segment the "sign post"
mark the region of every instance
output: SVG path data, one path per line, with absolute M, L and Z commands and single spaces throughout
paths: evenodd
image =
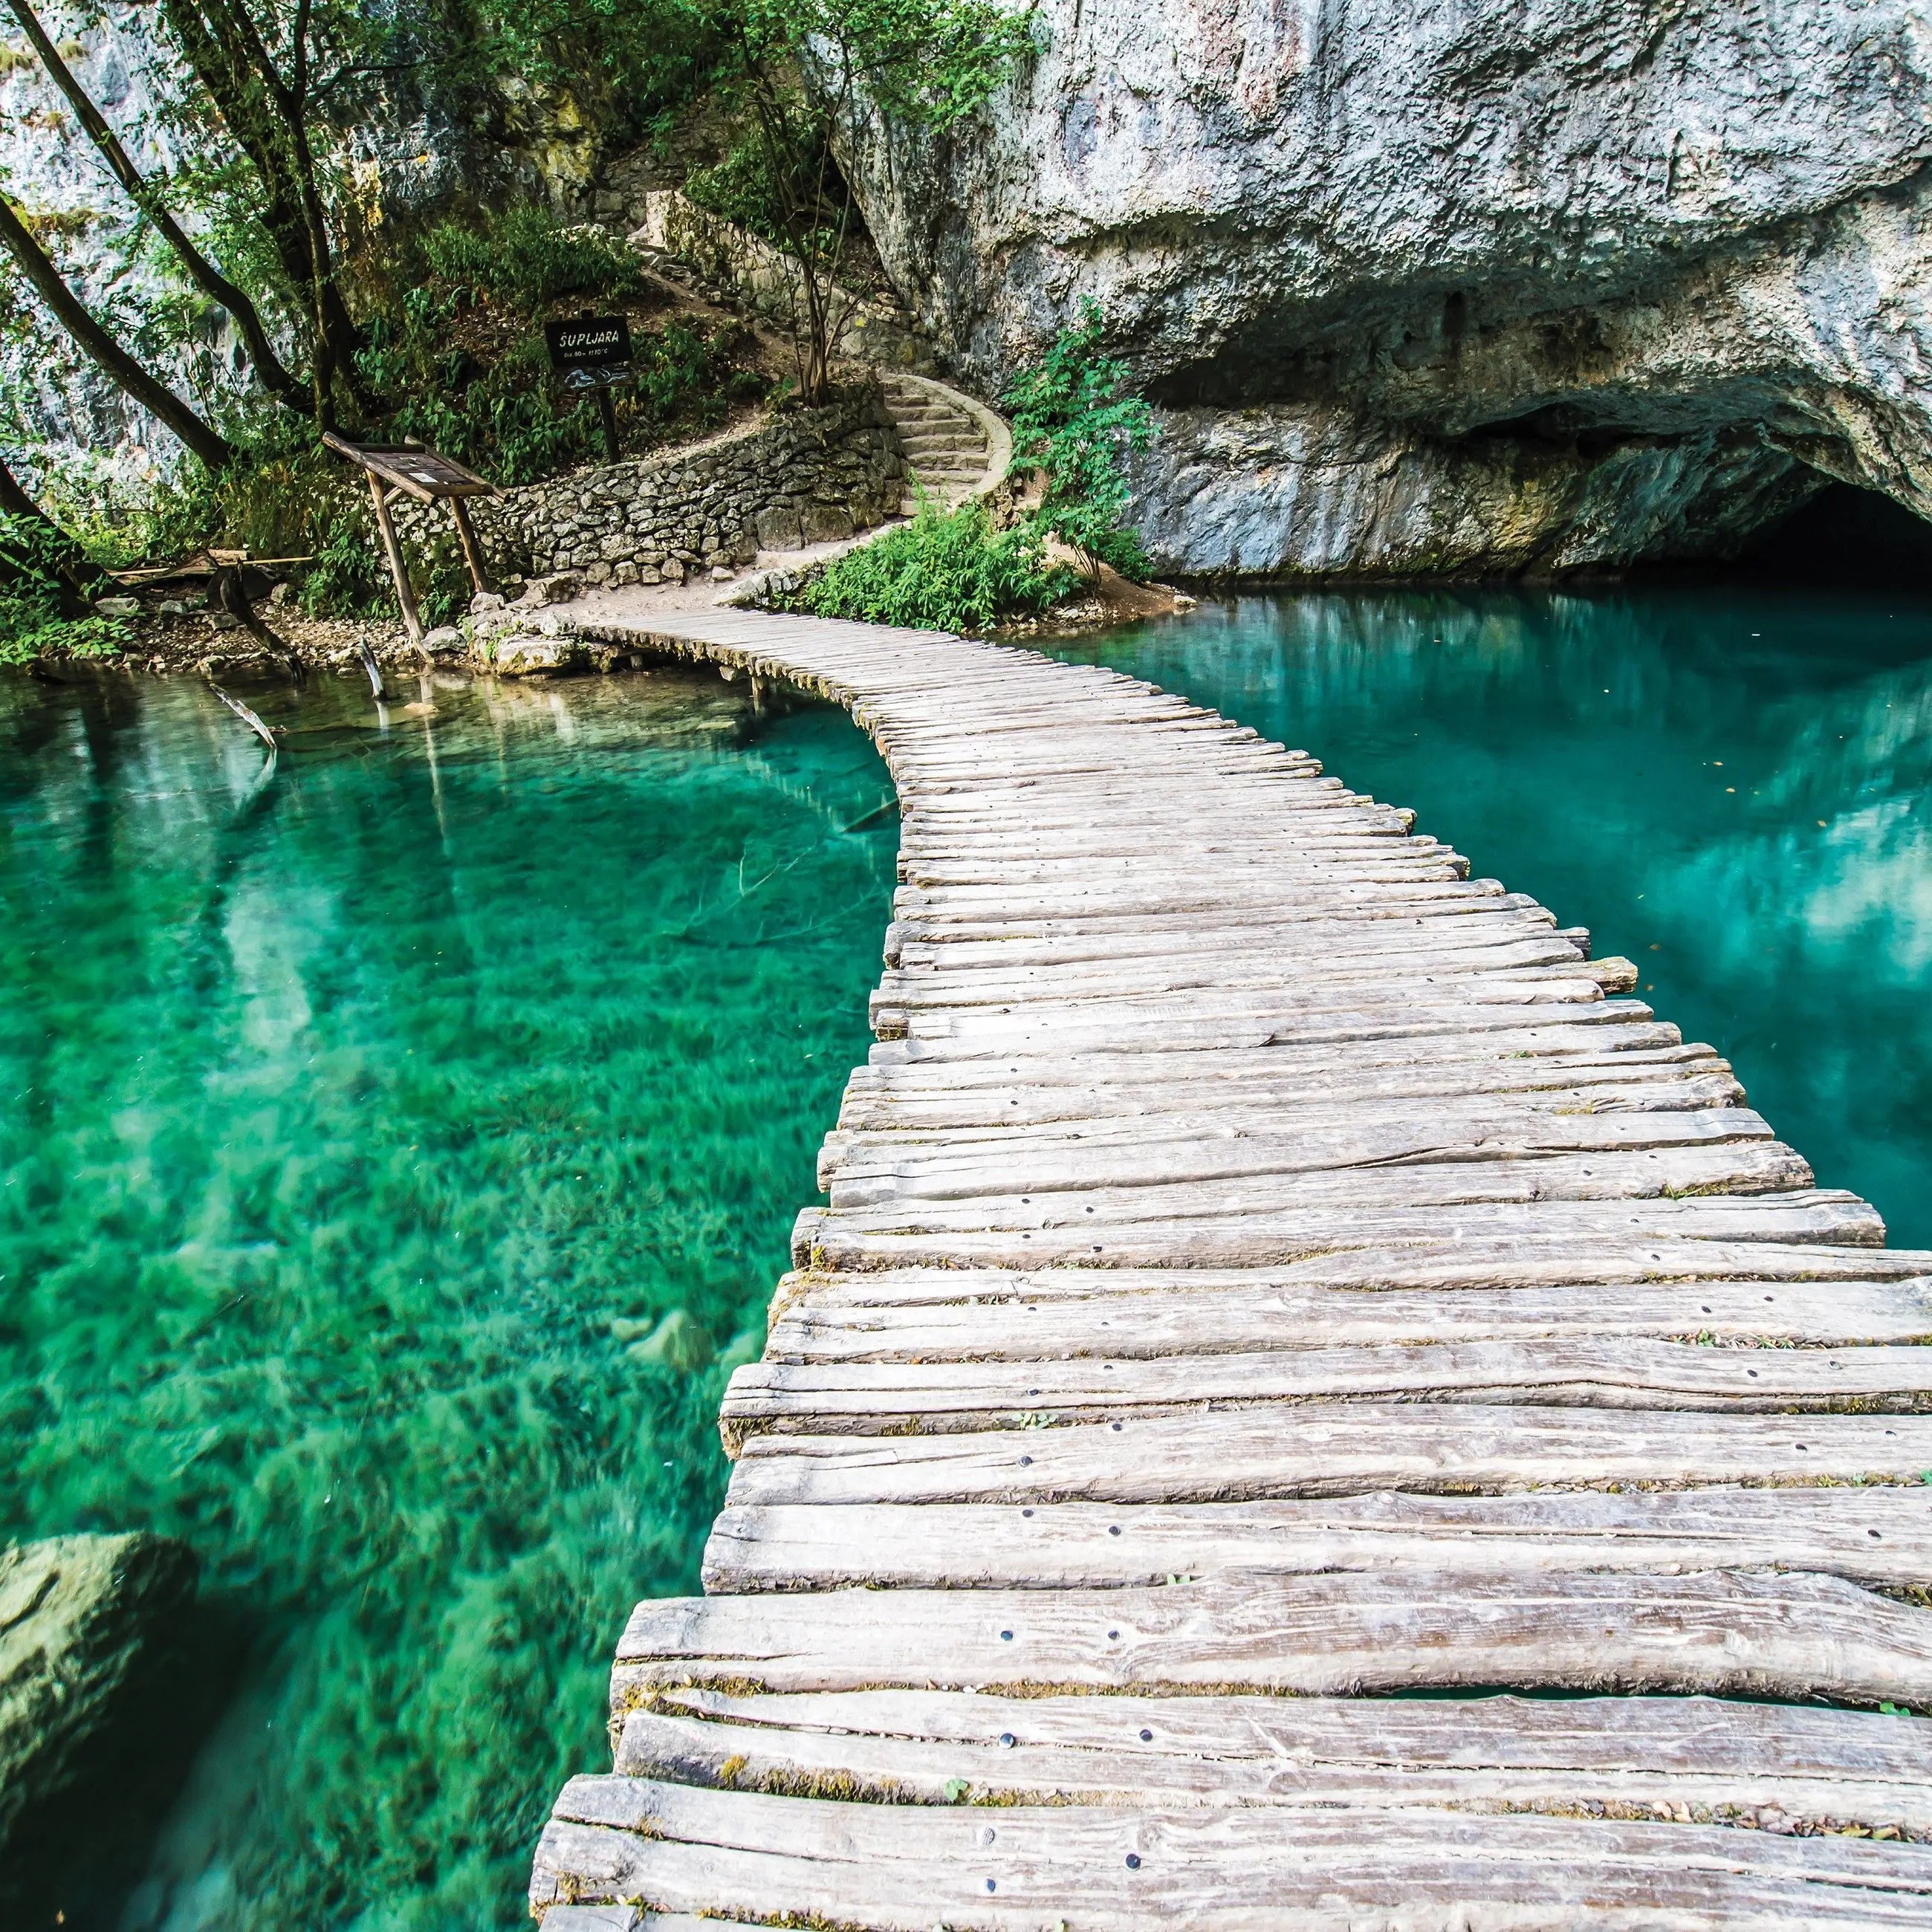
M 610 391 L 614 384 L 629 380 L 632 373 L 633 350 L 627 317 L 600 316 L 586 314 L 545 323 L 545 336 L 553 369 L 560 376 L 566 392 L 574 396 L 590 390 L 596 396 L 608 459 L 614 463 L 619 456 L 616 426 Z
M 401 493 L 422 502 L 448 501 L 472 585 L 479 593 L 490 589 L 479 546 L 464 502 L 466 497 L 497 495 L 496 487 L 456 462 L 413 442 L 398 446 L 356 443 L 327 430 L 322 439 L 326 446 L 362 467 L 368 479 L 376 519 L 395 586 L 407 635 L 420 648 L 424 631 L 388 506 L 394 496 Z

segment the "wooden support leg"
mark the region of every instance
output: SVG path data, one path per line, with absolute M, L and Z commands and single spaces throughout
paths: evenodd
M 487 575 L 478 541 L 463 499 L 452 496 L 448 501 L 473 588 L 478 593 L 490 592 L 493 587 Z
M 406 633 L 411 642 L 420 649 L 423 638 L 423 628 L 388 505 L 387 496 L 379 479 L 371 473 L 369 478 L 376 518 L 395 585 Z

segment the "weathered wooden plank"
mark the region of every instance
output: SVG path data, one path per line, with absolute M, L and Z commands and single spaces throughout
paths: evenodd
M 1366 1856 L 1360 1819 L 1298 1808 L 954 1807 L 856 1804 L 736 1793 L 615 1777 L 573 1780 L 538 1845 L 531 1894 L 533 1910 L 562 1897 L 642 1899 L 656 1908 L 924 1931 L 934 1924 L 1040 1932 L 1057 1924 L 1099 1929 L 1182 1923 L 1216 1932 L 1252 1932 L 1287 1922 L 1318 1932 L 1376 1924 L 1496 1932 L 1553 1924 L 1713 1928 L 1924 1925 L 1932 1910 L 1932 1856 L 1920 1846 L 1687 1825 L 1419 1811 L 1384 1814 Z
M 1449 1038 L 1460 1042 L 1464 1058 L 1501 1055 L 1520 1036 L 1560 1029 L 1565 1048 L 1583 1030 L 1600 1029 L 1607 1036 L 1643 1026 L 1652 1015 L 1640 1004 L 1606 1000 L 1595 982 L 1564 981 L 1522 999 L 1489 997 L 1510 988 L 1442 988 L 1437 999 L 1282 1007 L 1198 1017 L 1086 1014 L 1049 1022 L 994 1015 L 997 1025 L 914 1016 L 906 1031 L 909 1057 L 958 1061 L 974 1058 L 1006 1062 L 1013 1072 L 1032 1058 L 1064 1062 L 1072 1057 L 1086 1082 L 1163 1056 L 1181 1072 L 1200 1054 L 1250 1054 L 1282 1045 L 1354 1049 L 1359 1042 Z M 874 1064 L 892 1064 L 874 1049 Z
M 1753 1143 L 1759 1154 L 1775 1146 L 1768 1122 L 1746 1108 L 1567 1114 L 1530 1110 L 1442 1111 L 1433 1118 L 1390 1119 L 1386 1110 L 1363 1120 L 1238 1112 L 1221 1124 L 1205 1112 L 1166 1119 L 1137 1118 L 1112 1128 L 1063 1132 L 1043 1125 L 965 1136 L 934 1132 L 830 1136 L 820 1155 L 818 1180 L 836 1207 L 1072 1190 L 1150 1186 L 1416 1165 L 1474 1165 L 1606 1153 L 1628 1162 L 1628 1156 Z M 1780 1174 L 1799 1172 L 1779 1161 Z
M 1242 1295 L 1268 1298 L 1280 1295 L 1286 1346 L 1296 1346 L 1291 1311 L 1310 1310 L 1312 1341 L 1426 1341 L 1436 1330 L 1379 1332 L 1377 1310 L 1405 1324 L 1410 1294 L 1452 1312 L 1441 1339 L 1455 1339 L 1456 1308 L 1508 1310 L 1520 1295 L 1528 1306 L 1542 1296 L 1558 1311 L 1580 1288 L 1610 1309 L 1684 1295 L 1684 1334 L 1733 1321 L 1747 1334 L 1760 1305 L 1772 1336 L 1810 1307 L 1834 1312 L 1810 1341 L 1919 1341 L 1918 1315 L 1932 1298 L 1932 1253 L 1908 1248 L 1813 1248 L 1779 1242 L 1568 1242 L 1556 1240 L 1464 1243 L 1453 1238 L 1396 1248 L 1355 1248 L 1271 1268 L 907 1268 L 850 1274 L 788 1273 L 772 1294 L 772 1320 L 796 1304 L 838 1320 L 843 1310 L 963 1310 L 984 1305 L 994 1334 L 1005 1310 L 1016 1319 L 1048 1318 L 1064 1301 L 1068 1322 L 1087 1322 L 1082 1304 L 1126 1296 L 1175 1296 L 1180 1307 L 1210 1310 L 1226 1298 L 1236 1322 Z M 1904 1326 L 1894 1331 L 1832 1333 L 1828 1322 L 1866 1322 L 1890 1307 Z M 1150 1317 L 1150 1352 L 1160 1352 L 1160 1321 Z M 1142 1302 L 1120 1300 L 1123 1315 Z
M 856 1585 L 938 1588 L 1114 1587 L 1238 1570 L 1300 1572 L 1418 1568 L 1486 1572 L 1780 1568 L 1836 1576 L 1868 1586 L 1916 1590 L 1932 1573 L 1932 1488 L 1922 1485 L 1826 1489 L 1705 1488 L 1678 1491 L 1547 1490 L 1494 1496 L 1412 1495 L 1384 1490 L 1344 1497 L 1188 1504 L 1042 1504 L 728 1507 L 716 1519 L 705 1554 L 704 1588 L 714 1593 L 832 1588 Z
M 878 1042 L 853 1081 L 898 1093 L 1010 1092 L 1018 1075 L 1030 1090 L 1105 1087 L 1144 1091 L 1208 1082 L 1231 1094 L 1230 1081 L 1262 1094 L 1274 1082 L 1284 1092 L 1349 1091 L 1344 1076 L 1400 1094 L 1410 1078 L 1498 1079 L 1497 1091 L 1510 1090 L 1510 1074 L 1542 1082 L 1587 1066 L 1612 1078 L 1621 1068 L 1644 1078 L 1653 1066 L 1715 1059 L 1708 1046 L 1684 1045 L 1676 1028 L 1655 1022 L 1648 1010 L 1634 1002 L 1607 1000 L 1598 1004 L 1505 1014 L 1472 1007 L 1438 1028 L 1348 1033 L 1313 1042 L 1261 1037 L 1238 1049 L 1111 1046 L 1076 1052 L 1046 1047 L 1021 1053 L 971 1052 L 910 1040 Z M 1348 1042 L 1346 1057 L 1335 1052 L 1338 1040 Z
M 1919 1720 L 1837 1711 L 1798 1711 L 1703 1699 L 1588 1699 L 1558 1704 L 1504 1695 L 1475 1700 L 1368 1701 L 1252 1697 L 1026 1697 L 911 1690 L 754 1696 L 672 1688 L 622 1718 L 614 1766 L 617 1774 L 738 1791 L 915 1804 L 1350 1806 L 1373 1814 L 1413 1808 L 1658 1819 L 1811 1832 L 1858 1826 L 1898 1836 L 1932 1834 L 1932 1760 Z
M 1471 1492 L 1632 1484 L 1691 1487 L 1726 1484 L 1916 1483 L 1932 1468 L 1932 1418 L 1918 1416 L 1766 1416 L 1454 1403 L 1402 1405 L 1362 1402 L 1272 1406 L 1016 1430 L 886 1437 L 755 1436 L 745 1444 L 728 1492 L 732 1504 L 881 1502 L 1204 1502 L 1295 1496 L 1341 1496 L 1380 1489 Z
M 950 1094 L 856 1079 L 847 1088 L 836 1136 L 928 1136 L 942 1132 L 962 1148 L 983 1138 L 1036 1129 L 1050 1135 L 1125 1138 L 1144 1125 L 1154 1132 L 1186 1132 L 1187 1123 L 1214 1122 L 1222 1136 L 1258 1127 L 1291 1132 L 1307 1125 L 1414 1121 L 1419 1116 L 1444 1127 L 1494 1118 L 1506 1108 L 1516 1123 L 1543 1115 L 1569 1116 L 1742 1108 L 1744 1090 L 1729 1069 L 1713 1060 L 1710 1072 L 1658 1066 L 1606 1069 L 1605 1078 L 1551 1085 L 1550 1075 L 1514 1067 L 1515 1084 L 1476 1069 L 1437 1073 L 1418 1069 L 1400 1082 L 1365 1077 L 1364 1092 L 1323 1088 L 1299 1094 L 1282 1091 L 1287 1083 L 1258 1080 L 1251 1092 L 1242 1084 L 1202 1081 L 1084 1088 L 1008 1086 Z M 1397 1084 L 1417 1090 L 1392 1094 L 1379 1089 Z
M 619 1643 L 612 1696 L 620 1711 L 658 1684 L 755 1684 L 780 1691 L 1024 1687 L 1094 1691 L 1247 1690 L 1305 1696 L 1488 1686 L 1687 1693 L 1932 1705 L 1932 1615 L 1827 1576 L 1714 1570 L 1679 1574 L 1574 1572 L 1498 1576 L 1413 1568 L 1312 1574 L 1230 1573 L 1150 1589 L 946 1592 L 855 1590 L 668 1600 L 639 1604 Z
M 1638 1339 L 1563 1339 L 1334 1346 L 1135 1358 L 1096 1354 L 1046 1361 L 751 1363 L 734 1370 L 722 1402 L 720 1427 L 729 1454 L 757 1430 L 780 1429 L 812 1433 L 989 1430 L 1175 1414 L 1186 1408 L 1350 1400 L 1550 1405 L 1732 1413 L 1910 1412 L 1932 1408 L 1932 1348 L 1915 1347 L 1819 1350 L 1724 1349 Z
M 1318 961 L 1322 986 L 1432 985 L 1450 977 L 1497 974 L 1515 978 L 1548 968 L 1573 976 L 1583 962 L 1580 950 L 1567 940 L 1548 937 L 1478 943 L 1462 946 L 1402 946 L 1321 954 L 1316 947 L 1304 952 L 1258 948 L 1241 957 L 1225 952 L 1190 958 L 1183 953 L 1143 961 L 1088 962 L 1011 968 L 927 966 L 888 972 L 872 998 L 873 1008 L 949 1010 L 1035 1000 L 1054 1012 L 1101 998 L 1145 998 L 1198 991 L 1305 992 Z
M 982 1271 L 905 1270 L 782 1282 L 765 1354 L 767 1361 L 1054 1361 L 1100 1355 L 1138 1358 L 1389 1343 L 1624 1336 L 1832 1346 L 1932 1341 L 1932 1281 L 1781 1284 L 1768 1291 L 1760 1282 L 1579 1283 L 1567 1287 L 1360 1291 L 1280 1283 L 1209 1271 L 1209 1280 L 1190 1283 L 1190 1270 L 1067 1270 L 1074 1279 L 1036 1288 L 1038 1276 L 992 1275 Z
M 953 1227 L 924 1234 L 891 1231 L 887 1218 L 806 1210 L 794 1229 L 794 1265 L 854 1269 L 922 1264 L 1021 1268 L 1060 1262 L 1096 1266 L 1267 1267 L 1349 1246 L 1378 1249 L 1396 1243 L 1494 1242 L 1508 1239 L 1670 1238 L 1882 1246 L 1884 1226 L 1869 1204 L 1836 1190 L 1812 1190 L 1792 1194 L 1606 1201 L 1567 1198 L 1409 1207 L 1354 1205 L 1281 1210 L 1269 1214 L 1126 1223 L 1108 1229 L 1096 1240 L 1084 1227 L 1056 1226 L 1020 1230 Z

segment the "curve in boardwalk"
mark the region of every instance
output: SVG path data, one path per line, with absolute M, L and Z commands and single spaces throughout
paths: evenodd
M 902 1928 L 1932 1924 L 1932 1723 L 1880 1707 L 1932 1707 L 1932 1256 L 1890 1252 L 1869 1206 L 1827 1189 L 1748 1107 L 1726 1064 L 1630 999 L 1627 963 L 1588 961 L 1587 940 L 1293 752 L 1138 681 L 954 638 L 783 618 L 711 614 L 651 626 L 659 643 L 843 700 L 890 759 L 904 807 L 902 876 L 870 1064 L 855 1072 L 821 1166 L 831 1204 L 800 1216 L 764 1360 L 733 1377 L 722 1423 L 736 1466 L 706 1556 L 706 1597 L 638 1606 L 612 1681 L 615 1770 L 569 1784 L 538 1850 L 532 1900 L 548 1932 L 710 1921 Z

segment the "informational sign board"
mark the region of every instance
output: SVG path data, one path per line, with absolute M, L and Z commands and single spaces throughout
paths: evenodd
M 376 519 L 394 580 L 406 632 L 413 643 L 421 646 L 424 633 L 389 508 L 391 497 L 400 493 L 424 502 L 448 501 L 473 586 L 479 593 L 490 588 L 479 544 L 466 508 L 465 498 L 496 495 L 496 487 L 459 463 L 416 443 L 394 445 L 354 442 L 332 432 L 324 432 L 322 440 L 328 447 L 360 466 L 368 478 Z
M 608 386 L 630 379 L 634 351 L 626 317 L 584 316 L 547 322 L 544 333 L 553 368 L 560 375 L 566 390 L 581 390 Z

